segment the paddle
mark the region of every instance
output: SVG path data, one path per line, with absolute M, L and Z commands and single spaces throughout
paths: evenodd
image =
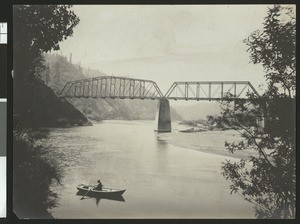
M 85 195 L 84 194 L 80 200 L 82 200 L 93 188 L 97 186 L 98 185 L 95 185 L 93 186 L 89 189 Z

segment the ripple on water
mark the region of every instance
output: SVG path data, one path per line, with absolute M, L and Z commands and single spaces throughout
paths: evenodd
M 216 154 L 224 147 L 224 141 L 229 135 L 232 140 L 239 138 L 228 134 L 216 133 L 197 133 L 197 135 L 182 135 L 178 132 L 163 134 L 153 133 L 153 123 L 148 121 L 106 121 L 101 124 L 88 127 L 80 127 L 51 129 L 48 138 L 40 143 L 47 148 L 46 156 L 61 164 L 65 171 L 61 186 L 53 186 L 53 190 L 60 193 L 59 206 L 51 211 L 55 218 L 192 218 L 253 218 L 252 205 L 235 195 L 230 195 L 229 184 L 221 174 L 220 166 L 222 161 L 229 157 L 211 154 L 214 150 Z M 81 183 L 94 184 L 99 177 L 106 187 L 126 188 L 124 195 L 125 203 L 111 200 L 102 200 L 97 204 L 95 200 L 81 200 L 76 194 L 76 185 Z M 199 151 L 193 149 L 198 146 Z M 202 153 L 206 151 L 211 153 Z

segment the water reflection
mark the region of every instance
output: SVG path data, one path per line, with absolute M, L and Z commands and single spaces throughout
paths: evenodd
M 168 154 L 169 154 L 168 150 L 169 148 L 169 144 L 164 140 L 162 138 L 161 140 L 159 135 L 157 135 L 156 138 L 156 147 L 157 149 L 156 158 L 154 162 L 155 164 L 156 162 L 156 167 L 159 174 L 162 175 L 166 172 L 169 165 L 169 158 Z
M 53 192 L 60 192 L 59 205 L 51 210 L 54 217 L 59 219 L 66 218 L 133 218 L 213 218 L 252 217 L 252 206 L 244 205 L 240 198 L 228 194 L 228 184 L 220 173 L 220 164 L 225 158 L 211 154 L 199 152 L 178 146 L 178 142 L 211 149 L 224 145 L 223 139 L 229 135 L 224 134 L 217 137 L 215 133 L 202 135 L 184 135 L 173 133 L 153 133 L 152 123 L 146 122 L 142 125 L 135 125 L 143 122 L 127 121 L 107 121 L 100 125 L 62 129 L 54 129 L 49 138 L 43 142 L 45 146 L 52 145 L 57 146 L 51 151 L 57 162 L 65 164 L 65 169 L 62 187 L 53 186 Z M 74 183 L 93 183 L 100 177 L 109 186 L 119 186 L 128 189 L 123 197 L 115 198 L 85 197 L 88 199 L 80 200 L 83 195 L 76 196 L 77 190 L 74 189 Z M 183 143 L 178 140 L 179 136 L 183 139 Z
M 86 198 L 81 198 L 84 199 L 91 199 L 95 200 L 97 206 L 98 206 L 101 199 L 104 200 L 102 199 L 117 201 L 121 202 L 125 202 L 125 200 L 123 196 L 122 195 L 114 196 L 99 196 L 91 194 L 87 195 L 85 194 L 87 193 L 79 191 L 75 194 L 78 196 L 82 196 L 81 197 L 85 195 L 86 195 Z
M 160 139 L 160 137 L 158 134 L 156 139 L 158 140 L 156 141 L 157 147 L 158 149 L 167 150 L 168 148 L 168 143 L 164 140 Z

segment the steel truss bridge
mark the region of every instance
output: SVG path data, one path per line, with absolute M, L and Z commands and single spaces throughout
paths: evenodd
M 169 99 L 180 100 L 198 100 L 196 101 L 203 100 L 217 100 L 217 101 L 226 99 L 230 98 L 235 99 L 249 99 L 248 94 L 253 93 L 259 97 L 258 93 L 249 81 L 214 81 L 208 82 L 201 81 L 203 82 L 174 82 L 165 95 L 165 98 Z
M 164 96 L 155 81 L 123 77 L 111 76 L 101 76 L 98 77 L 67 82 L 63 88 L 60 94 L 61 97 L 74 98 L 100 98 L 123 99 L 149 99 L 153 100 L 158 99 L 160 103 L 159 104 L 157 116 L 158 124 L 157 132 L 171 132 L 171 122 L 169 100 L 203 100 L 214 101 L 228 100 L 232 101 L 241 100 L 249 100 L 249 93 L 255 96 L 250 100 L 260 99 L 260 95 L 258 93 L 249 81 L 200 81 L 174 82 Z
M 135 79 L 122 77 L 110 76 L 101 76 L 101 77 L 79 80 L 66 83 L 66 84 L 62 90 L 60 95 L 68 97 L 81 97 L 90 98 L 88 97 L 97 98 L 103 98 L 136 99 L 162 99 L 163 95 L 156 83 L 150 80 Z
M 208 81 L 186 82 L 174 82 L 164 96 L 155 81 L 148 80 L 136 79 L 123 77 L 109 76 L 101 76 L 101 77 L 72 81 L 66 83 L 60 94 L 60 96 L 72 98 L 76 97 L 79 98 L 90 98 L 135 99 L 162 99 L 187 100 L 223 100 L 229 97 L 233 100 L 236 99 L 248 99 L 248 94 L 252 93 L 259 98 L 259 94 L 249 81 Z

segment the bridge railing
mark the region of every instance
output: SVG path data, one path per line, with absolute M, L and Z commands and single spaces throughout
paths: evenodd
M 167 92 L 164 97 L 168 99 L 181 100 L 210 100 L 208 101 L 214 100 L 218 101 L 219 100 L 223 100 L 227 98 L 225 97 L 231 96 L 231 99 L 249 99 L 249 94 L 253 93 L 255 96 L 259 97 L 258 93 L 249 81 L 198 81 L 196 82 L 174 82 Z
M 159 99 L 163 97 L 163 95 L 156 83 L 150 80 L 136 79 L 124 77 L 110 76 L 102 76 L 88 79 L 78 80 L 66 83 L 66 84 L 59 95 L 67 97 L 104 98 L 109 98 L 132 99 Z

